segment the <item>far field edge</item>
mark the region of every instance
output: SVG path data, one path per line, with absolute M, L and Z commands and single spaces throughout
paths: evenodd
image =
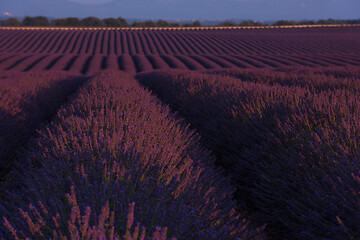
M 233 26 L 225 27 L 227 26 L 201 27 L 0 27 L 0 30 L 59 30 L 135 30 L 133 31 L 150 30 L 176 31 L 187 30 L 230 30 L 253 29 L 266 29 L 289 28 L 303 28 L 336 27 L 360 27 L 360 24 L 325 24 L 323 25 L 295 25 L 273 26 Z

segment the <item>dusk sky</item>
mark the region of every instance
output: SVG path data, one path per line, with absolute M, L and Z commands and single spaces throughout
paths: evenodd
M 360 18 L 360 0 L 0 0 L 0 14 L 8 13 L 18 16 L 37 16 L 39 15 L 51 17 L 70 17 L 70 16 L 82 18 L 89 16 L 95 16 L 100 18 L 113 17 L 117 17 L 147 19 L 165 19 L 169 20 L 178 19 L 201 19 L 214 20 L 237 19 L 272 20 L 278 20 L 282 19 L 291 20 L 313 19 L 316 20 L 322 18 L 349 19 Z

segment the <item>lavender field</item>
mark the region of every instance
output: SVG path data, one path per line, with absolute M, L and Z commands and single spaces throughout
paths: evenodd
M 45 29 L 27 29 L 20 30 L 12 29 L 0 29 L 0 69 L 22 71 L 61 70 L 91 75 L 97 71 L 104 69 L 120 70 L 130 73 L 135 73 L 160 69 L 183 69 L 198 70 L 222 68 L 267 68 L 308 66 L 313 67 L 356 66 L 360 64 L 359 54 L 360 50 L 359 40 L 360 34 L 360 26 L 345 26 L 343 27 L 284 28 L 247 29 L 199 30 L 112 30 L 108 29 L 96 30 L 85 29 L 81 30 Z
M 176 239 L 360 239 L 360 26 L 332 27 L 199 30 L 33 29 L 0 29 L 0 239 L 151 239 L 155 240 Z

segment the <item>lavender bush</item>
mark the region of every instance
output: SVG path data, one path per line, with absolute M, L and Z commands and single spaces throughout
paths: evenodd
M 198 130 L 208 148 L 212 149 L 217 157 L 217 163 L 227 169 L 237 187 L 236 197 L 251 210 L 256 222 L 268 221 L 267 233 L 270 238 L 279 239 L 355 239 L 359 237 L 360 222 L 359 199 L 360 176 L 359 171 L 360 108 L 357 84 L 351 81 L 342 83 L 342 78 L 338 77 L 339 84 L 331 78 L 322 78 L 329 83 L 314 86 L 320 90 L 304 87 L 261 83 L 264 78 L 279 80 L 272 75 L 259 78 L 260 82 L 247 81 L 221 76 L 178 71 L 163 71 L 137 75 L 140 82 L 152 90 L 175 110 L 179 111 L 192 127 Z M 315 77 L 307 83 L 318 83 Z M 252 74 L 256 76 L 257 72 L 244 72 Z M 320 87 L 329 84 L 333 87 Z M 279 82 L 288 82 L 285 78 Z
M 109 211 L 109 202 L 102 208 L 96 224 L 92 226 L 90 223 L 91 213 L 91 208 L 87 207 L 83 216 L 80 210 L 73 187 L 71 187 L 71 194 L 66 194 L 67 199 L 71 208 L 70 217 L 67 230 L 69 234 L 69 239 L 102 239 L 117 240 L 121 239 L 128 240 L 145 240 L 146 236 L 146 227 L 140 227 L 139 223 L 133 228 L 134 218 L 134 210 L 135 202 L 129 204 L 129 210 L 127 215 L 126 230 L 122 239 L 120 236 L 114 229 L 114 219 L 115 213 Z M 40 200 L 38 203 L 38 208 L 31 204 L 29 205 L 30 213 L 19 209 L 22 218 L 27 224 L 27 226 L 33 236 L 45 237 L 42 230 L 47 224 L 44 220 L 43 215 L 47 216 L 49 212 Z M 56 215 L 51 218 L 55 227 L 52 232 L 52 239 L 68 239 L 67 235 L 62 231 L 60 223 L 61 219 L 60 214 L 56 212 Z M 146 239 L 159 240 L 167 240 L 167 227 L 163 228 L 157 227 L 151 238 Z M 18 233 L 6 218 L 4 218 L 4 225 L 11 233 L 13 238 L 17 240 L 22 238 L 18 236 L 23 232 Z M 176 238 L 171 238 L 171 240 L 176 240 Z
M 112 228 L 122 237 L 128 232 L 125 221 L 129 204 L 135 202 L 134 222 L 138 222 L 159 237 L 152 239 L 164 239 L 165 234 L 182 239 L 259 239 L 263 236 L 246 221 L 231 197 L 232 188 L 228 180 L 222 177 L 219 171 L 214 169 L 213 159 L 210 154 L 200 147 L 198 136 L 179 120 L 162 104 L 131 77 L 122 73 L 103 73 L 92 78 L 69 104 L 60 110 L 52 123 L 39 131 L 39 137 L 29 144 L 29 151 L 25 152 L 26 164 L 19 165 L 18 170 L 13 176 L 22 180 L 23 185 L 6 191 L 6 199 L 0 206 L 0 211 L 5 220 L 1 230 L 9 238 L 16 229 L 18 236 L 36 238 L 52 238 L 55 232 L 71 239 L 73 232 L 84 233 L 81 225 L 73 226 L 81 214 L 85 212 L 86 226 L 95 226 L 95 233 L 103 234 L 104 230 L 109 238 Z M 33 206 L 40 201 L 47 210 L 35 228 L 28 225 L 29 219 L 24 212 L 31 212 L 30 202 Z M 104 223 L 104 205 L 106 214 L 113 212 L 110 222 Z M 65 194 L 71 191 L 71 196 L 76 196 L 76 204 Z M 167 232 L 158 228 L 167 227 Z M 69 209 L 69 204 L 75 211 Z M 56 222 L 51 218 L 55 216 Z
M 324 90 L 345 89 L 345 88 L 349 91 L 358 91 L 360 88 L 360 69 L 357 67 L 349 67 L 325 67 L 319 68 L 299 67 L 295 67 L 272 69 L 268 68 L 260 69 L 247 69 L 235 68 L 231 69 L 209 70 L 204 71 L 204 73 L 221 75 L 222 76 L 228 76 L 237 78 L 243 81 L 247 81 L 267 84 L 271 85 L 294 86 L 298 86 L 312 90 L 320 91 Z
M 50 119 L 56 112 L 62 103 L 64 103 L 69 95 L 75 91 L 79 85 L 83 83 L 85 79 L 82 77 L 76 77 L 68 74 L 55 72 L 26 73 L 10 72 L 1 72 L 0 75 L 0 170 L 1 176 L 5 177 L 16 156 L 16 151 L 25 144 L 28 138 L 35 133 L 36 128 L 45 121 Z

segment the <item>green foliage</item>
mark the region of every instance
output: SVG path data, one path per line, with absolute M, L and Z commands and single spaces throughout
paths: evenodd
M 33 26 L 34 24 L 34 19 L 32 17 L 28 16 L 26 16 L 22 22 L 22 25 L 27 26 Z
M 90 27 L 101 27 L 105 26 L 104 22 L 100 19 L 95 17 L 88 17 L 86 18 L 85 18 L 81 20 L 83 25 L 83 26 Z
M 201 25 L 200 21 L 196 20 L 198 21 L 194 21 L 193 24 L 194 27 L 200 27 Z
M 7 26 L 19 26 L 21 25 L 21 21 L 16 18 L 9 18 L 3 23 Z
M 73 27 L 77 26 L 81 26 L 82 25 L 82 21 L 81 23 L 80 19 L 73 17 L 68 17 L 70 18 L 66 18 L 67 27 L 68 26 L 73 26 Z
M 348 24 L 360 24 L 360 19 L 344 20 L 338 20 L 330 18 L 328 19 L 322 19 L 315 22 L 314 20 L 298 21 L 300 22 L 295 21 L 281 20 L 277 21 L 272 25 L 276 26 L 295 25 L 312 25 L 316 24 L 321 25 Z
M 316 22 L 312 20 L 306 20 L 304 21 L 300 21 L 299 24 L 302 25 L 312 25 L 316 24 Z
M 59 19 L 54 19 L 51 23 L 52 26 L 60 27 L 61 26 L 67 26 L 67 22 L 66 19 L 62 18 L 57 18 Z
M 155 27 L 155 23 L 153 21 L 149 20 L 144 22 L 144 27 Z
M 169 25 L 169 23 L 167 21 L 163 20 L 162 21 L 161 19 L 157 21 L 156 24 L 157 27 L 168 27 Z
M 80 19 L 72 17 L 68 17 L 70 18 L 61 18 L 55 19 L 50 23 L 54 26 L 60 26 L 77 27 L 82 26 L 82 21 L 81 23 Z
M 144 27 L 144 23 L 142 22 L 138 22 L 136 21 L 132 23 L 131 26 L 134 27 Z
M 265 26 L 268 24 L 263 24 L 263 23 L 252 20 L 245 20 L 241 22 L 240 26 Z
M 281 20 L 277 21 L 272 25 L 277 26 L 282 26 L 293 25 L 297 25 L 298 23 L 294 21 L 284 20 Z
M 108 27 L 120 27 L 121 25 L 120 21 L 119 20 L 119 19 L 112 18 L 108 18 L 103 20 L 104 24 Z
M 192 25 L 188 23 L 186 23 L 181 26 L 185 27 L 191 27 Z
M 317 24 L 343 24 L 346 22 L 342 20 L 336 20 L 334 19 L 330 18 L 326 20 L 322 19 L 318 21 L 317 20 Z
M 120 24 L 120 27 L 128 27 L 129 25 L 126 19 L 122 18 L 123 17 L 118 17 L 118 20 Z
M 25 26 L 50 26 L 50 22 L 49 21 L 46 17 L 42 16 L 40 16 L 34 17 L 26 16 L 22 22 L 22 25 Z
M 121 17 L 115 18 L 107 18 L 102 20 L 95 17 L 88 17 L 81 20 L 74 17 L 70 17 L 68 18 L 58 18 L 51 21 L 51 26 L 80 27 L 80 26 L 87 27 L 181 27 L 201 27 L 202 25 L 200 21 L 196 20 L 192 24 L 188 23 L 181 24 L 177 22 L 170 23 L 161 19 L 155 22 L 151 20 L 143 21 L 136 21 L 131 24 L 128 23 L 127 20 Z M 360 24 L 360 19 L 340 20 L 330 18 L 328 19 L 322 19 L 317 21 L 311 20 L 298 21 L 288 20 L 281 20 L 277 21 L 272 24 L 274 26 L 301 25 L 312 25 L 317 24 L 321 25 L 336 24 Z M 0 21 L 0 26 L 50 26 L 49 20 L 43 16 L 31 17 L 27 15 L 21 23 L 17 18 L 10 18 L 6 20 Z M 262 22 L 258 22 L 254 20 L 245 20 L 238 24 L 230 20 L 226 20 L 220 23 L 216 26 L 270 26 Z

